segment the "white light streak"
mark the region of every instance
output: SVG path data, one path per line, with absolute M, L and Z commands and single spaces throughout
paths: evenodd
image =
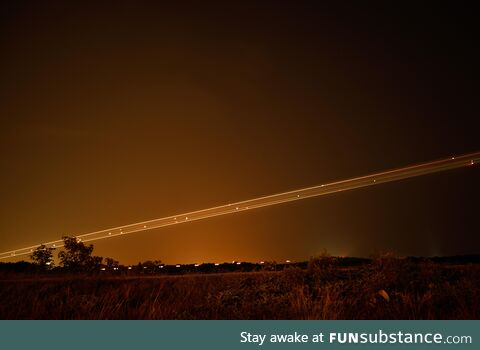
M 397 181 L 408 178 L 439 172 L 462 167 L 475 165 L 480 162 L 480 152 L 469 154 L 410 166 L 334 182 L 256 198 L 243 201 L 171 216 L 141 222 L 97 231 L 76 236 L 78 242 L 88 242 L 148 230 L 200 220 L 274 205 L 309 198 L 356 189 L 373 185 Z M 7 259 L 13 256 L 20 256 L 28 254 L 34 249 L 38 248 L 40 244 L 0 253 L 0 259 Z M 63 246 L 63 240 L 57 240 L 45 243 L 46 248 L 58 248 Z M 112 235 L 112 231 L 120 232 Z M 177 218 L 186 218 L 178 221 Z

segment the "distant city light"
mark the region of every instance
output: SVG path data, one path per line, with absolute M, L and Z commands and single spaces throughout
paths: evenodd
M 232 203 L 225 205 L 200 210 L 183 214 L 179 217 L 174 217 L 174 223 L 170 216 L 128 225 L 125 229 L 117 227 L 88 233 L 77 236 L 73 236 L 76 242 L 86 242 L 108 238 L 112 236 L 130 234 L 134 232 L 151 229 L 184 222 L 190 219 L 195 221 L 233 213 L 230 206 L 235 206 L 236 211 L 265 207 L 311 197 L 321 196 L 326 194 L 354 189 L 372 185 L 379 181 L 383 184 L 390 182 L 426 174 L 430 174 L 446 170 L 475 165 L 480 162 L 480 152 L 458 156 L 451 156 L 445 159 L 379 172 L 360 177 L 356 177 L 340 181 L 294 190 Z M 8 259 L 14 256 L 28 255 L 42 244 L 0 253 L 0 259 Z M 43 249 L 63 247 L 62 239 L 47 243 L 43 243 Z M 144 224 L 149 221 L 149 225 Z

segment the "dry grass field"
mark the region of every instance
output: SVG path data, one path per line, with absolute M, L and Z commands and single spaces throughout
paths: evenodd
M 459 265 L 388 258 L 374 260 L 370 263 L 354 267 L 343 267 L 336 264 L 335 258 L 311 259 L 306 269 L 288 268 L 281 271 L 239 272 L 209 274 L 161 275 L 148 276 L 78 275 L 0 276 L 0 319 L 6 319 L 480 319 L 480 264 L 463 264 Z

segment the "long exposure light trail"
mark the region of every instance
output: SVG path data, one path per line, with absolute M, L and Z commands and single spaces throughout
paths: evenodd
M 138 232 L 210 218 L 222 215 L 231 214 L 293 201 L 335 193 L 378 184 L 391 182 L 409 178 L 477 164 L 480 162 L 480 152 L 468 154 L 430 162 L 418 164 L 392 170 L 375 173 L 368 175 L 319 185 L 242 201 L 205 209 L 165 217 L 88 233 L 74 236 L 79 240 L 86 242 L 115 237 Z M 62 239 L 0 253 L 0 260 L 30 254 L 42 244 L 49 248 L 59 248 L 63 246 Z

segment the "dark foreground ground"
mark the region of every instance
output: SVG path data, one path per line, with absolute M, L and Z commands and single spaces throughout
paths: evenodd
M 455 264 L 426 261 L 418 262 L 402 259 L 380 259 L 364 265 L 353 267 L 338 266 L 333 259 L 320 259 L 309 263 L 307 269 L 291 268 L 279 271 L 239 272 L 216 274 L 189 274 L 178 276 L 89 276 L 73 275 L 51 276 L 2 276 L 0 282 L 0 319 L 6 319 L 480 319 L 480 264 Z

